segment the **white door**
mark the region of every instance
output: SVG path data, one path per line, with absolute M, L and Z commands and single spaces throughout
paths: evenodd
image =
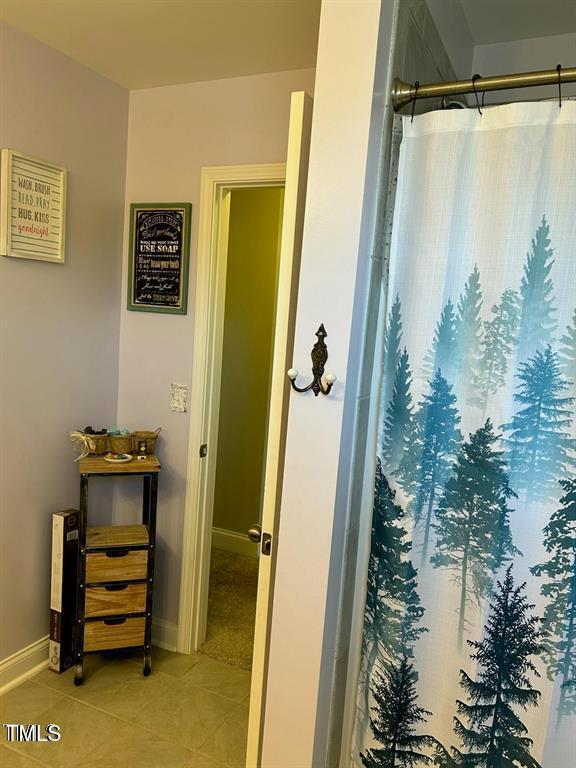
M 290 116 L 283 219 L 281 242 L 271 389 L 265 468 L 258 585 L 246 766 L 255 768 L 259 765 L 264 716 L 268 659 L 268 647 L 276 556 L 276 545 L 279 520 L 278 514 L 282 486 L 285 442 L 290 386 L 285 372 L 291 366 L 306 189 L 312 108 L 312 99 L 302 91 L 292 94 Z

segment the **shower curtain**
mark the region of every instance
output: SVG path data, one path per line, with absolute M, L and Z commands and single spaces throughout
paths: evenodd
M 402 766 L 571 768 L 576 755 L 576 392 L 576 102 L 517 103 L 488 109 L 435 112 L 404 120 L 384 316 L 383 357 L 371 540 L 367 569 L 361 657 L 351 766 Z

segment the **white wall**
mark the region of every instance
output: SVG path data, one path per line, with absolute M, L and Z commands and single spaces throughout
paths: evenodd
M 159 452 L 163 467 L 159 483 L 157 572 L 155 591 L 155 616 L 169 622 L 177 623 L 181 561 L 181 540 L 184 510 L 189 424 L 188 414 L 172 413 L 169 408 L 170 381 L 190 385 L 193 347 L 195 279 L 198 209 L 201 167 L 213 165 L 283 162 L 286 156 L 290 93 L 296 90 L 313 91 L 314 69 L 287 72 L 135 91 L 131 93 L 126 184 L 126 212 L 130 202 L 193 202 L 188 316 L 177 316 L 126 311 L 127 223 L 124 252 L 120 347 L 118 422 L 134 428 L 162 428 Z M 125 483 L 117 485 L 117 521 L 133 515 L 140 506 L 133 488 L 128 494 Z
M 360 532 L 363 461 L 371 401 L 372 372 L 382 266 L 375 229 L 383 208 L 379 204 L 393 115 L 390 99 L 392 77 L 454 78 L 454 71 L 424 0 L 337 2 L 327 1 L 322 6 L 315 100 L 294 359 L 294 367 L 304 370 L 315 328 L 322 320 L 328 332 L 329 367 L 340 379 L 328 399 L 291 394 L 275 588 L 262 765 L 278 767 L 337 765 L 344 721 L 342 700 L 346 681 L 357 545 Z M 363 348 L 367 337 L 372 348 Z
M 48 634 L 52 512 L 79 505 L 79 475 L 68 432 L 88 425 L 105 426 L 115 419 L 117 402 L 120 278 L 128 106 L 128 92 L 68 58 L 6 25 L 0 25 L 0 145 L 62 164 L 68 171 L 66 261 L 64 265 L 0 257 L 0 620 L 0 660 Z M 110 493 L 103 515 L 110 514 Z
M 501 43 L 475 46 L 473 60 L 473 72 L 484 76 L 550 69 L 554 69 L 558 63 L 567 68 L 576 66 L 576 33 L 512 41 Z M 537 99 L 558 98 L 558 86 L 547 86 L 545 87 L 518 89 L 486 94 L 486 104 L 491 103 Z M 576 83 L 562 85 L 562 94 L 566 96 L 576 96 Z
M 472 58 L 474 42 L 460 0 L 425 0 L 432 16 L 436 27 L 449 57 L 458 79 L 468 79 L 476 70 L 472 70 Z
M 366 416 L 370 394 L 359 387 L 359 349 L 363 335 L 362 321 L 353 315 L 365 316 L 366 289 L 373 241 L 375 207 L 380 176 L 379 151 L 382 134 L 392 15 L 396 3 L 377 0 L 329 0 L 322 5 L 310 159 L 293 366 L 308 372 L 310 349 L 320 321 L 326 325 L 329 356 L 328 368 L 340 378 L 328 397 L 291 392 L 272 622 L 262 764 L 268 768 L 297 768 L 326 765 L 331 690 L 340 595 L 344 528 L 348 511 L 349 469 L 356 418 Z

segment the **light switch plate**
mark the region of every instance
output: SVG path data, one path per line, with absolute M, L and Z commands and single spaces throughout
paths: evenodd
M 170 409 L 175 412 L 184 413 L 188 411 L 188 401 L 189 389 L 186 385 L 175 383 L 171 383 L 170 388 L 171 388 Z

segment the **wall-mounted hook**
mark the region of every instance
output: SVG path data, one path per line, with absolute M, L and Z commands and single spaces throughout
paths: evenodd
M 325 364 L 328 358 L 328 351 L 324 340 L 327 334 L 323 324 L 321 324 L 316 334 L 318 340 L 314 345 L 311 352 L 313 380 L 305 387 L 301 388 L 296 385 L 295 381 L 299 374 L 298 370 L 294 368 L 289 369 L 287 373 L 288 377 L 291 381 L 291 385 L 294 390 L 298 392 L 305 392 L 311 389 L 316 397 L 321 391 L 325 396 L 329 393 L 337 377 L 331 373 L 327 374 L 323 380 Z

